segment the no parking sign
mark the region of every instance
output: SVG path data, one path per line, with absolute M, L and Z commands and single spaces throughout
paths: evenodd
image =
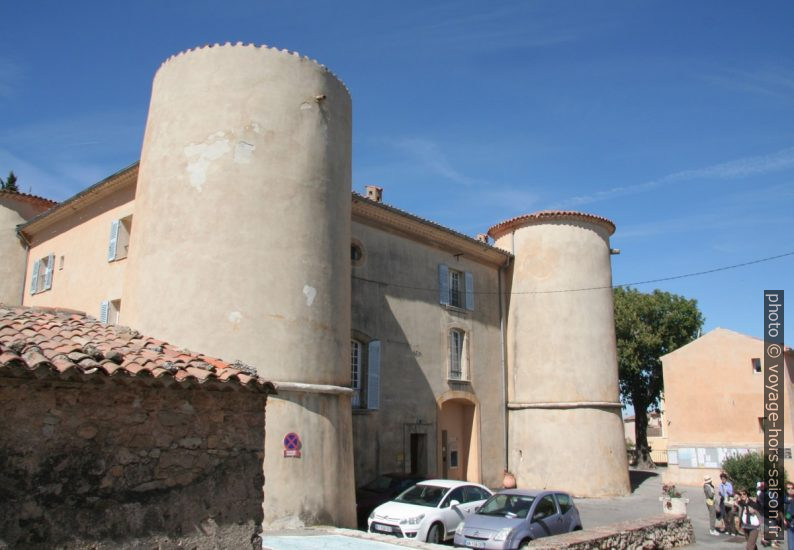
M 283 442 L 284 446 L 283 456 L 286 458 L 300 458 L 301 454 L 300 450 L 302 445 L 299 435 L 293 431 L 284 436 Z

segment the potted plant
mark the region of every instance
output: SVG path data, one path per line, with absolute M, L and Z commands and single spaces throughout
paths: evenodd
M 664 484 L 662 488 L 662 495 L 659 499 L 663 505 L 663 512 L 667 514 L 678 515 L 686 515 L 687 511 L 687 504 L 689 499 L 683 497 L 682 493 L 676 489 L 675 484 Z

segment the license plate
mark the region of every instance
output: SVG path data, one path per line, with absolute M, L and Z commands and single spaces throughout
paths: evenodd
M 389 526 L 377 524 L 373 526 L 374 529 L 378 531 L 391 533 L 393 529 Z
M 466 540 L 465 545 L 467 546 L 465 547 L 476 548 L 484 548 L 485 546 L 485 542 L 483 541 L 478 541 Z

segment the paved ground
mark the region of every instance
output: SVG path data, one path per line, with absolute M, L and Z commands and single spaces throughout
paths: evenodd
M 633 519 L 655 515 L 662 513 L 662 504 L 658 499 L 662 492 L 661 474 L 663 470 L 659 469 L 654 472 L 632 471 L 631 478 L 633 491 L 631 495 L 625 497 L 601 499 L 577 499 L 576 503 L 581 515 L 584 528 L 598 526 Z M 709 534 L 708 515 L 703 492 L 701 487 L 692 487 L 678 486 L 685 498 L 690 500 L 687 512 L 695 530 L 696 543 L 686 548 L 743 548 L 744 538 L 723 536 L 716 537 Z
M 303 535 L 293 536 L 274 536 L 266 537 L 263 548 L 273 550 L 316 550 L 320 549 L 337 550 L 403 550 L 404 547 L 391 544 L 339 535 L 323 535 L 317 534 L 312 536 Z
M 627 497 L 596 499 L 577 499 L 576 504 L 580 511 L 584 528 L 606 525 L 622 521 L 657 515 L 662 512 L 662 505 L 659 499 L 661 492 L 661 469 L 654 472 L 632 471 L 631 476 L 633 492 Z M 332 529 L 307 529 L 301 531 L 264 533 L 264 548 L 272 550 L 313 550 L 317 549 L 340 550 L 396 550 L 407 546 L 426 549 L 444 549 L 440 546 L 402 540 L 376 535 Z M 739 537 L 713 536 L 708 533 L 708 516 L 702 487 L 678 487 L 689 500 L 688 514 L 695 530 L 696 543 L 686 548 L 737 549 L 743 548 L 744 539 Z

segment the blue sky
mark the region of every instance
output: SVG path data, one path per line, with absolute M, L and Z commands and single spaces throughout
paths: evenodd
M 160 62 L 178 51 L 213 42 L 250 42 L 294 50 L 316 59 L 338 74 L 352 91 L 354 114 L 354 190 L 373 183 L 384 187 L 384 201 L 473 236 L 507 217 L 543 209 L 575 209 L 610 217 L 619 227 L 611 243 L 623 253 L 613 258 L 615 283 L 628 283 L 705 270 L 794 251 L 794 4 L 789 2 L 679 1 L 370 2 L 343 2 L 161 2 L 4 2 L 0 8 L 3 31 L 0 49 L 0 175 L 14 169 L 23 190 L 61 200 L 138 159 L 152 78 Z M 659 288 L 697 299 L 709 329 L 719 326 L 761 336 L 763 288 L 793 290 L 794 255 L 729 271 L 637 287 L 646 292 Z

